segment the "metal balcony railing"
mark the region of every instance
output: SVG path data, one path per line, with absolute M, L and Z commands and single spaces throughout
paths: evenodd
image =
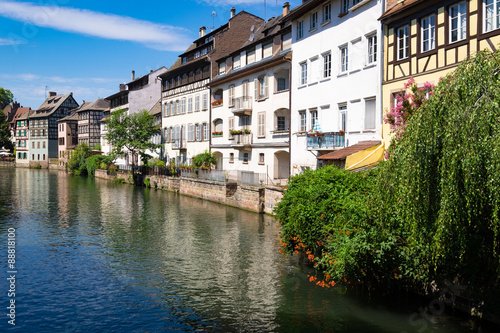
M 326 133 L 318 133 L 320 134 L 312 133 L 307 133 L 307 149 L 312 150 L 331 150 L 345 146 L 345 135 L 341 135 L 337 132 L 330 132 Z

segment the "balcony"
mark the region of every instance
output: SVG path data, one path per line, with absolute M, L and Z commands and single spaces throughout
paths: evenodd
M 253 139 L 252 133 L 244 133 L 242 134 L 235 134 L 234 137 L 233 142 L 231 145 L 232 148 L 239 150 L 251 150 L 251 146 Z
M 233 99 L 233 103 L 231 105 L 231 100 L 229 107 L 234 115 L 241 116 L 250 116 L 252 113 L 252 99 L 249 97 L 239 97 Z
M 346 146 L 345 145 L 345 135 L 341 135 L 337 132 L 330 132 L 326 133 L 321 133 L 317 134 L 313 133 L 307 133 L 307 150 L 332 150 Z

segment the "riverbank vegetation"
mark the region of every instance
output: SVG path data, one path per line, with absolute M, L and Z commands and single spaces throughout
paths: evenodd
M 364 285 L 371 290 L 378 287 L 383 289 L 404 288 L 425 293 L 431 285 L 443 285 L 444 280 L 457 281 L 473 294 L 484 296 L 499 285 L 500 269 L 499 215 L 500 207 L 500 53 L 479 52 L 475 58 L 465 61 L 457 70 L 443 78 L 413 113 L 400 110 L 399 115 L 405 115 L 388 150 L 388 160 L 380 164 L 376 170 L 360 173 L 353 173 L 328 167 L 292 177 L 284 197 L 274 212 L 282 225 L 281 236 L 282 252 L 286 254 L 305 253 L 319 273 L 309 279 L 327 288 L 339 282 Z M 404 98 L 407 107 L 413 107 L 414 88 L 421 92 L 431 86 L 418 88 L 411 80 L 405 88 L 409 88 Z

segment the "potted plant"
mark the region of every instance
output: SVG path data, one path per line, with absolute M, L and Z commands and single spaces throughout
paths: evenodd
M 343 130 L 339 130 L 339 132 L 338 132 L 340 136 L 344 136 L 345 135 L 345 131 Z
M 246 134 L 250 134 L 251 132 L 251 130 L 249 129 L 244 129 L 244 133 Z

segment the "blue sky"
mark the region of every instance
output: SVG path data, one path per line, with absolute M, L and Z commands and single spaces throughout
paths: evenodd
M 24 1 L 0 0 L 0 87 L 11 90 L 16 100 L 26 107 L 37 108 L 45 99 L 46 90 L 64 94 L 71 92 L 80 105 L 82 100 L 91 101 L 99 97 L 103 98 L 118 92 L 120 83 L 128 83 L 131 79 L 131 71 L 135 70 L 136 78 L 164 65 L 167 69 L 198 35 L 199 28 L 203 25 L 216 28 L 228 21 L 230 17 L 230 8 L 234 6 L 237 13 L 243 10 L 261 17 L 271 18 L 276 15 L 276 0 L 229 0 L 139 1 L 52 0 Z M 277 14 L 281 14 L 284 1 L 277 1 Z M 300 4 L 301 0 L 289 1 L 292 8 Z M 211 16 L 215 10 L 216 18 Z

